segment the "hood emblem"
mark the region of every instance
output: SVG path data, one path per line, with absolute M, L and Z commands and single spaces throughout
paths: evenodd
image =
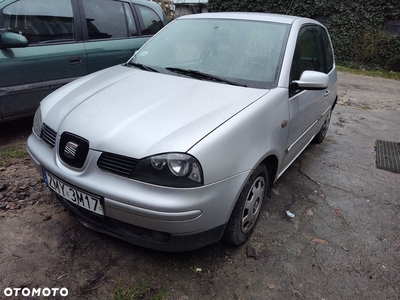
M 70 141 L 70 142 L 67 143 L 64 150 L 64 154 L 67 158 L 72 159 L 74 159 L 75 158 L 78 147 L 78 144 L 75 143 Z

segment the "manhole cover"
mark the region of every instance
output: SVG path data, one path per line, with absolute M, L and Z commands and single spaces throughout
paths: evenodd
M 387 141 L 377 140 L 376 145 L 376 154 L 377 168 L 388 170 L 393 172 L 400 173 L 400 143 L 392 142 Z

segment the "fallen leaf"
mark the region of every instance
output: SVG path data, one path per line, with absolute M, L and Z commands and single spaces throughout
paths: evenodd
M 262 253 L 257 256 L 257 260 L 258 260 L 265 265 L 264 266 L 268 268 L 268 269 L 272 269 L 273 265 L 274 266 L 276 259 L 276 255 L 271 252 L 267 251 L 269 250 L 263 250 Z
M 280 193 L 278 189 L 272 189 L 272 190 L 275 195 L 279 195 Z
M 325 240 L 320 238 L 312 238 L 311 241 L 315 243 L 318 243 L 326 245 L 329 243 Z
M 257 255 L 257 251 L 254 247 L 248 246 L 247 245 L 246 252 L 247 256 L 250 257 L 256 257 Z
M 51 215 L 47 216 L 42 219 L 43 222 L 51 219 Z
M 274 266 L 276 259 L 276 255 L 273 253 L 267 250 L 261 251 L 261 252 L 256 250 L 254 247 L 248 246 L 247 245 L 246 252 L 247 256 L 249 257 L 253 257 L 257 260 L 261 262 L 264 266 L 270 269 Z

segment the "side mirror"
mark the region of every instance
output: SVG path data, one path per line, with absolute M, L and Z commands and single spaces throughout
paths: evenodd
M 322 90 L 327 88 L 329 84 L 329 78 L 327 74 L 321 72 L 315 71 L 304 71 L 301 75 L 299 80 L 296 80 L 292 81 L 290 90 Z
M 23 36 L 19 34 L 11 32 L 3 31 L 4 32 L 0 32 L 0 49 L 14 48 L 18 48 L 27 47 L 29 43 L 27 39 Z

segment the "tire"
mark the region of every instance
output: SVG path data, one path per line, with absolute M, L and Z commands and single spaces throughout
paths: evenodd
M 264 164 L 260 164 L 252 174 L 246 183 L 236 203 L 226 227 L 223 237 L 223 240 L 234 245 L 239 245 L 245 242 L 251 235 L 256 225 L 266 194 L 268 186 L 268 174 L 267 169 Z
M 322 143 L 325 138 L 326 135 L 329 127 L 331 118 L 332 110 L 329 110 L 328 116 L 327 117 L 322 127 L 316 136 L 314 137 L 313 142 L 317 144 L 318 144 Z

